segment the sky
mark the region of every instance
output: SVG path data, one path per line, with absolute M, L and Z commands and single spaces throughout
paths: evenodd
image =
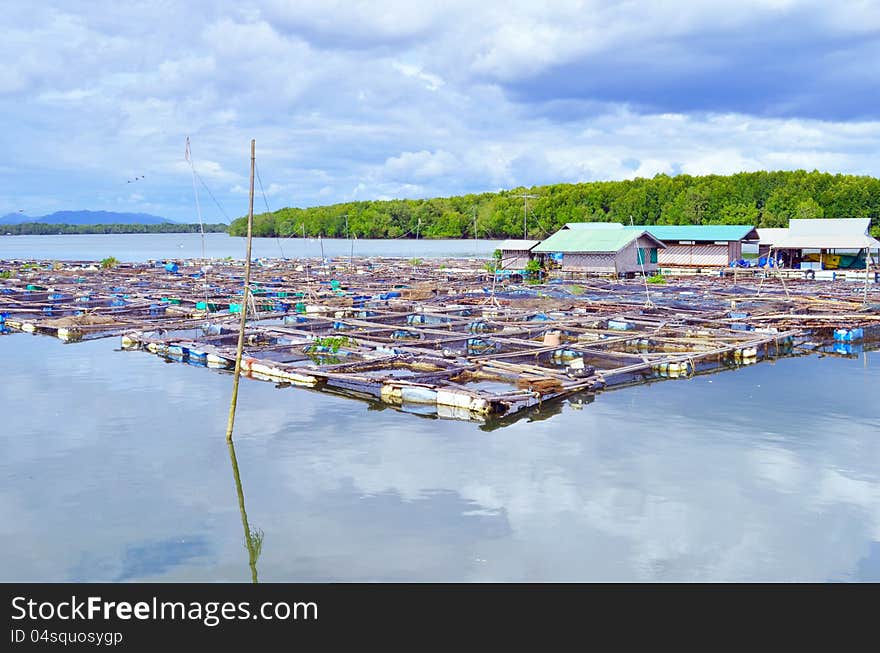
M 0 214 L 22 211 L 29 215 L 84 209 L 151 213 L 191 223 L 199 215 L 184 141 L 189 136 L 203 220 L 218 223 L 247 213 L 249 142 L 255 138 L 258 174 L 256 210 L 376 199 L 432 197 L 551 183 L 627 179 L 658 174 L 721 174 L 764 169 L 802 169 L 880 176 L 880 1 L 858 0 L 839 3 L 788 0 L 492 2 L 377 0 L 245 0 L 33 3 L 4 1 L 0 57 Z

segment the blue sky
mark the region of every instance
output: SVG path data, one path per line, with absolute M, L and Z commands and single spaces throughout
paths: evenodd
M 256 138 L 258 165 L 271 209 L 362 199 L 437 196 L 538 184 L 683 173 L 697 174 L 799 168 L 880 176 L 880 3 L 856 0 L 845 3 L 746 0 L 706 2 L 443 2 L 298 0 L 181 1 L 4 3 L 3 37 L 0 41 L 0 121 L 4 157 L 0 163 L 0 214 L 21 210 L 33 216 L 65 208 L 147 212 L 190 222 L 197 218 L 183 141 L 190 136 L 196 170 L 230 217 L 246 213 L 249 139 Z M 201 203 L 207 222 L 224 218 L 202 188 Z

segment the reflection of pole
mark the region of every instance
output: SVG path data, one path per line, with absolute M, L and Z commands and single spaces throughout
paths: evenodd
M 228 439 L 228 447 L 238 499 L 240 512 L 245 539 L 245 544 L 248 551 L 249 564 L 251 571 L 252 583 L 258 583 L 258 574 L 256 564 L 261 551 L 263 536 L 262 531 L 256 531 L 252 532 L 250 528 L 246 511 L 243 491 L 238 464 L 233 442 Z
M 241 368 L 241 364 L 249 294 L 253 216 L 254 176 L 255 162 L 255 140 L 251 140 L 251 158 L 249 204 L 249 210 L 247 228 L 247 240 L 243 297 L 241 305 L 241 316 L 234 371 L 233 390 L 229 412 L 226 436 L 227 441 L 231 443 L 233 432 Z

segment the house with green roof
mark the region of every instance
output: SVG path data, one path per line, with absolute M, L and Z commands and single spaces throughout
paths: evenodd
M 570 223 L 531 249 L 534 254 L 542 254 L 557 262 L 564 272 L 575 272 L 618 275 L 636 273 L 654 274 L 658 268 L 658 251 L 665 247 L 662 241 L 653 236 L 642 227 L 631 227 L 616 223 Z
M 666 244 L 666 248 L 659 253 L 659 262 L 661 266 L 678 267 L 728 267 L 731 262 L 741 259 L 743 251 L 742 246 L 744 242 L 759 242 L 759 235 L 755 227 L 744 225 L 647 225 L 643 229 Z

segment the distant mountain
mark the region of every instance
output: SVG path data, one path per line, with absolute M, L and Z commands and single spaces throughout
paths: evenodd
M 0 217 L 0 224 L 9 224 L 32 223 L 82 225 L 109 224 L 155 224 L 174 223 L 174 221 L 157 216 L 141 213 L 126 213 L 102 211 L 83 211 L 59 211 L 48 215 L 35 217 L 28 216 L 22 213 L 10 213 Z

